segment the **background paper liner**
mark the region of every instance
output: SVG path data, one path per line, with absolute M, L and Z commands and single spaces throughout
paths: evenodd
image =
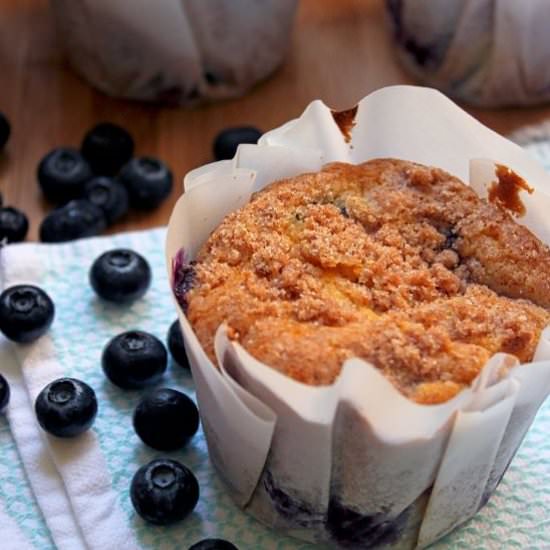
M 286 52 L 297 4 L 297 0 L 189 0 L 50 0 L 53 13 L 69 59 L 76 70 L 98 88 L 111 95 L 143 100 L 156 100 L 191 105 L 203 100 L 211 101 L 241 95 L 259 80 L 268 76 L 281 62 Z
M 492 107 L 508 105 L 524 105 L 545 103 L 550 99 L 550 75 L 544 70 L 550 51 L 547 26 L 550 15 L 550 3 L 546 0 L 531 0 L 527 3 L 514 0 L 475 0 L 386 0 L 387 11 L 392 24 L 394 37 L 401 58 L 406 68 L 423 83 L 436 87 L 453 96 L 477 105 Z
M 224 325 L 217 330 L 215 346 L 220 371 L 210 362 L 178 305 L 179 315 L 196 383 L 198 400 L 212 460 L 239 505 L 268 525 L 305 540 L 349 547 L 413 548 L 426 546 L 475 514 L 484 505 L 500 481 L 539 408 L 550 391 L 550 330 L 543 331 L 533 363 L 520 366 L 514 357 L 498 353 L 487 364 L 471 386 L 443 405 L 424 406 L 405 399 L 374 367 L 359 359 L 346 360 L 341 374 L 333 386 L 315 387 L 298 383 L 254 359 L 238 344 L 228 340 Z M 329 161 L 361 162 L 378 157 L 396 157 L 442 168 L 468 182 L 481 196 L 494 178 L 494 162 L 505 164 L 524 177 L 535 190 L 531 197 L 524 196 L 528 214 L 520 220 L 548 244 L 550 240 L 550 222 L 544 217 L 548 211 L 550 181 L 542 168 L 522 149 L 477 122 L 439 92 L 425 88 L 398 86 L 379 90 L 359 102 L 348 144 L 331 110 L 319 101 L 311 103 L 300 118 L 264 135 L 257 145 L 241 145 L 233 161 L 214 163 L 190 172 L 185 179 L 185 195 L 178 201 L 169 224 L 166 251 L 171 277 L 174 262 L 189 262 L 223 217 L 246 203 L 253 192 L 278 179 L 320 169 Z

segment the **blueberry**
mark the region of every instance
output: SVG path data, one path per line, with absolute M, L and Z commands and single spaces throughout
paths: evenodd
M 348 548 L 382 548 L 395 547 L 394 545 L 401 537 L 408 523 L 412 505 L 406 508 L 397 516 L 391 516 L 383 509 L 379 512 L 368 514 L 363 514 L 344 504 L 337 497 L 330 497 L 325 523 L 325 528 L 338 547 Z
M 171 451 L 181 448 L 197 432 L 199 424 L 199 416 L 197 408 L 194 402 L 184 394 L 176 390 L 165 388 L 158 388 L 143 397 L 135 409 L 133 417 L 133 424 L 135 431 L 145 444 L 157 450 L 166 451 Z
M 196 506 L 199 496 L 199 485 L 195 476 L 188 468 L 176 461 L 168 459 L 156 459 L 138 469 L 133 478 L 131 484 L 130 494 L 132 503 L 136 511 L 144 520 L 157 525 L 168 525 L 184 519 Z
M 147 261 L 139 254 L 129 249 L 114 249 L 101 254 L 94 262 L 90 270 L 89 277 L 91 285 L 97 294 L 105 300 L 117 303 L 129 303 L 138 299 L 144 295 L 150 285 L 152 277 L 151 269 Z
M 185 349 L 185 345 L 179 322 L 176 318 L 170 327 L 167 336 L 168 347 L 173 358 L 180 366 L 189 369 L 190 367 Z
M 124 186 L 113 178 L 105 176 L 99 176 L 87 181 L 84 192 L 84 197 L 90 202 L 102 210 L 108 224 L 111 224 L 127 213 L 128 209 L 128 194 Z
M 270 498 L 272 507 L 283 518 L 291 522 L 294 526 L 308 528 L 314 526 L 318 526 L 322 517 L 314 508 L 311 504 L 298 496 L 289 494 L 283 486 L 274 477 L 270 470 L 266 470 L 264 476 L 263 485 Z
M 216 137 L 214 141 L 213 148 L 214 158 L 217 160 L 232 159 L 235 155 L 238 145 L 242 143 L 248 143 L 255 144 L 261 136 L 263 134 L 257 128 L 249 126 L 244 126 L 242 127 L 236 127 L 228 128 L 220 132 Z
M 81 150 L 82 154 L 89 163 L 92 169 L 96 174 L 107 175 L 115 175 L 126 162 L 132 157 L 134 150 L 134 142 L 130 134 L 124 128 L 111 123 L 105 122 L 97 125 L 86 133 L 82 143 Z
M 102 366 L 106 375 L 113 384 L 125 389 L 135 389 L 154 384 L 160 380 L 166 368 L 167 362 L 167 352 L 162 342 L 154 336 L 146 332 L 134 330 L 122 333 L 113 338 L 105 347 L 102 357 Z
M 10 399 L 10 388 L 8 383 L 4 376 L 0 373 L 0 414 L 4 411 L 8 404 Z
M 46 155 L 41 161 L 38 167 L 38 180 L 41 188 L 46 198 L 53 202 L 64 203 L 81 196 L 84 190 L 85 183 L 92 177 L 92 172 L 90 166 L 84 158 L 76 149 L 70 148 L 57 148 Z
M 9 122 L 5 116 L 0 112 L 0 151 L 8 141 L 11 131 L 11 127 Z
M 106 220 L 102 210 L 87 200 L 81 199 L 69 202 L 65 205 L 50 212 L 43 220 L 39 228 L 40 240 L 43 242 L 63 242 L 96 235 L 102 232 L 106 227 Z
M 204 539 L 190 546 L 188 550 L 238 550 L 238 548 L 230 542 L 223 539 L 215 538 L 210 538 L 208 539 Z
M 22 343 L 32 342 L 45 333 L 53 321 L 55 309 L 52 301 L 48 294 L 41 289 L 32 285 L 22 284 L 9 287 L 0 294 L 0 329 L 6 337 L 14 341 Z
M 216 86 L 222 83 L 223 82 L 223 78 L 218 72 L 211 69 L 208 69 L 203 72 L 203 77 L 206 82 L 211 86 Z
M 173 176 L 171 172 L 165 164 L 159 160 L 151 157 L 138 157 L 130 160 L 122 169 L 119 176 L 120 180 L 127 188 L 131 205 L 138 209 L 149 210 L 156 208 L 171 193 Z
M 79 380 L 71 378 L 60 378 L 47 385 L 39 394 L 35 402 L 35 413 L 40 426 L 49 433 L 58 437 L 74 437 L 88 430 L 94 422 L 98 408 L 97 401 L 94 390 L 87 384 Z
M 0 241 L 4 240 L 9 243 L 19 242 L 25 239 L 29 226 L 28 220 L 25 214 L 21 211 L 15 208 L 9 207 L 2 207 L 0 210 Z
M 175 297 L 185 314 L 187 314 L 188 306 L 187 294 L 195 284 L 196 280 L 196 271 L 194 266 L 196 262 L 193 261 L 187 262 L 183 248 L 176 255 L 173 262 L 172 277 L 172 286 Z

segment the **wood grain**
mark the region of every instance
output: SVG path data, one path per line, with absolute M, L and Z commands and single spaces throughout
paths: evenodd
M 111 232 L 156 226 L 166 223 L 174 203 L 181 191 L 181 181 L 186 171 L 211 160 L 211 142 L 219 130 L 230 125 L 251 124 L 267 130 L 299 115 L 311 100 L 319 98 L 334 108 L 346 108 L 371 91 L 385 85 L 413 82 L 396 63 L 390 35 L 386 28 L 383 0 L 301 0 L 294 31 L 285 63 L 271 78 L 257 86 L 245 97 L 191 110 L 162 107 L 114 99 L 97 92 L 73 73 L 65 61 L 46 0 L 0 0 L 0 109 L 12 122 L 12 135 L 5 152 L 0 155 L 0 188 L 7 203 L 23 209 L 32 221 L 29 239 L 35 239 L 39 222 L 51 207 L 42 198 L 36 182 L 36 165 L 51 148 L 62 145 L 79 145 L 85 131 L 99 121 L 109 120 L 127 127 L 136 139 L 137 153 L 157 156 L 167 162 L 174 172 L 176 185 L 170 199 L 151 214 L 133 214 L 111 228 Z M 550 115 L 550 107 L 524 109 L 488 110 L 468 109 L 474 116 L 500 133 L 507 133 L 523 125 L 535 123 Z

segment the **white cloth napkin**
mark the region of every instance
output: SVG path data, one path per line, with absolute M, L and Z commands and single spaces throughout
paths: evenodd
M 50 336 L 46 335 L 29 345 L 15 345 L 4 341 L 2 348 L 3 367 L 10 373 L 12 397 L 9 409 L 9 423 L 30 484 L 54 542 L 59 549 L 76 550 L 86 548 L 93 550 L 104 550 L 110 548 L 133 549 L 139 547 L 117 503 L 118 498 L 113 489 L 104 456 L 99 447 L 96 434 L 91 430 L 78 438 L 62 439 L 50 436 L 41 430 L 34 416 L 33 403 L 43 387 L 53 380 L 66 374 L 54 351 Z M 43 282 L 44 262 L 48 255 L 37 251 L 37 245 L 28 244 L 15 247 L 8 247 L 1 252 L 2 288 L 22 283 L 33 283 L 41 286 Z M 13 360 L 9 361 L 9 352 L 13 353 Z
M 17 524 L 6 512 L 1 502 L 0 503 L 0 523 L 2 531 L 2 548 L 5 550 L 27 550 L 32 548 L 25 536 Z
M 10 404 L 6 412 L 12 432 L 29 483 L 46 522 L 54 542 L 59 549 L 84 548 L 85 546 L 61 479 L 49 452 L 45 448 L 42 435 L 33 413 L 32 402 L 25 386 L 22 371 L 16 359 L 11 343 L 2 337 L 0 347 L 0 354 L 3 373 L 9 381 L 11 390 Z M 5 514 L 13 525 L 17 525 L 9 515 Z M 2 526 L 6 522 L 2 519 Z

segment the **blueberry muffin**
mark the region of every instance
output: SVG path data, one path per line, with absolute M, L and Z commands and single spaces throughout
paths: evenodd
M 408 398 L 422 404 L 441 403 L 451 398 L 473 381 L 489 358 L 498 351 L 513 354 L 523 363 L 532 359 L 541 331 L 550 322 L 550 250 L 527 229 L 516 223 L 507 210 L 479 198 L 471 188 L 444 171 L 401 160 L 379 159 L 356 165 L 333 163 L 319 171 L 272 183 L 255 195 L 246 206 L 227 216 L 202 247 L 193 265 L 180 265 L 175 275 L 176 293 L 201 344 L 215 363 L 213 340 L 219 324 L 227 323 L 229 335 L 260 361 L 294 379 L 310 385 L 328 385 L 334 382 L 347 358 L 359 357 L 373 364 Z

